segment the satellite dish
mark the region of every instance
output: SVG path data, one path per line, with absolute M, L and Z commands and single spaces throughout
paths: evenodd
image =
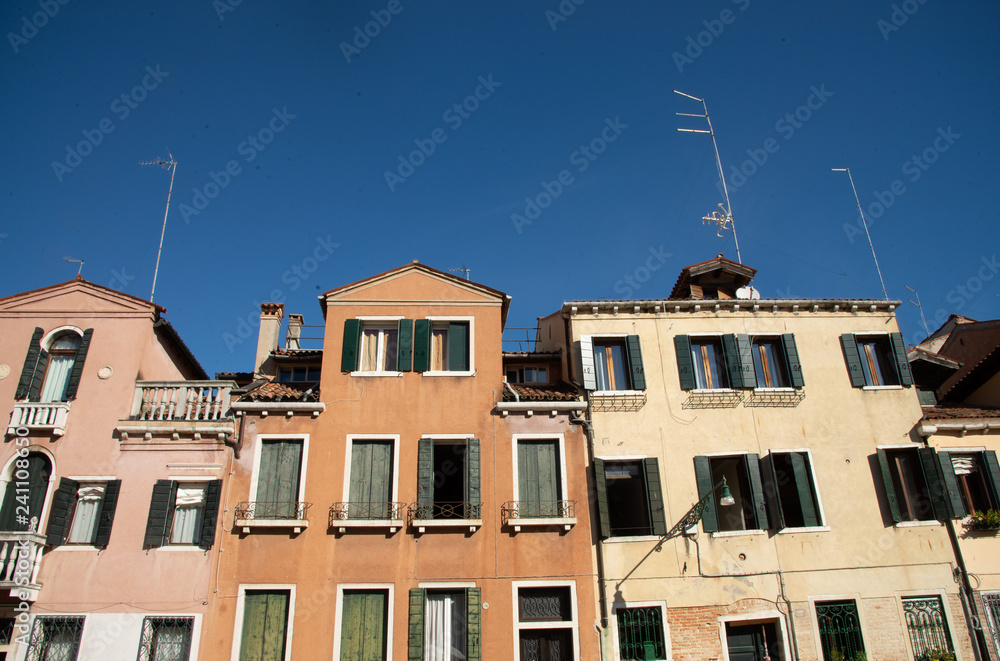
M 760 299 L 760 292 L 751 286 L 738 288 L 736 291 L 736 295 L 737 299 L 752 300 Z

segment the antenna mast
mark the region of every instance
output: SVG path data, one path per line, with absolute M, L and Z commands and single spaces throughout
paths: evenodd
M 926 337 L 929 337 L 930 335 L 929 329 L 924 315 L 917 290 L 914 289 L 904 284 L 904 287 L 912 292 L 916 295 L 917 301 L 915 302 L 910 299 L 907 300 L 913 304 L 919 309 L 921 317 L 922 322 L 925 329 Z
M 450 268 L 448 272 L 457 272 L 464 273 L 466 281 L 470 280 L 470 276 L 471 270 L 464 265 L 460 268 Z
M 714 222 L 718 228 L 717 236 L 723 237 L 722 232 L 726 229 L 732 229 L 733 233 L 738 262 L 742 264 L 740 251 L 730 199 L 715 135 L 707 109 L 707 104 L 704 99 L 693 96 L 677 90 L 672 90 L 677 94 L 703 103 L 704 114 L 680 113 L 674 113 L 677 115 L 703 118 L 707 120 L 708 130 L 698 129 L 676 128 L 681 132 L 704 133 L 711 135 L 716 159 L 717 168 L 726 202 L 725 206 L 718 204 L 720 211 L 714 211 L 709 215 L 703 217 L 703 222 Z
M 171 169 L 171 175 L 165 211 L 157 255 L 156 265 L 154 271 L 154 275 L 149 302 L 153 302 L 158 271 L 167 218 L 172 190 L 177 164 L 168 149 L 168 159 L 159 158 L 151 161 L 140 162 L 140 165 L 158 165 L 165 169 Z
M 79 263 L 78 273 L 78 277 L 82 277 L 82 269 L 85 260 L 81 259 L 76 259 L 69 257 L 64 257 L 64 260 L 71 263 Z
M 861 216 L 867 237 L 869 242 L 877 272 L 880 280 L 885 300 L 889 300 L 882 275 L 867 224 L 860 201 L 857 194 L 850 168 L 834 168 L 830 171 L 839 172 L 847 172 L 849 177 L 856 200 L 857 205 Z

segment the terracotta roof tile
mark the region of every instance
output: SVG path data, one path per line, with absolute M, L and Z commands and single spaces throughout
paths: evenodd
M 298 401 L 315 402 L 319 401 L 319 390 L 318 386 L 313 388 L 309 395 L 305 397 L 304 396 L 308 389 L 303 389 L 295 388 L 283 383 L 273 382 L 269 382 L 243 395 L 240 400 L 253 401 L 271 401 L 275 402 L 286 401 Z
M 517 394 L 521 401 L 579 401 L 580 398 L 576 388 L 564 382 L 553 384 L 532 385 L 526 384 L 508 384 Z M 504 401 L 516 401 L 509 388 L 504 387 Z
M 305 358 L 312 357 L 321 357 L 324 351 L 320 350 L 296 349 L 290 349 L 276 348 L 271 353 L 272 356 L 292 357 L 301 357 Z
M 923 407 L 923 416 L 925 420 L 979 419 L 984 418 L 1000 418 L 1000 408 L 980 407 L 948 406 L 938 406 L 934 407 Z

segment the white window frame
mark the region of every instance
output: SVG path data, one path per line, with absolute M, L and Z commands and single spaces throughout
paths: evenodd
M 722 661 L 730 661 L 728 650 L 728 641 L 726 633 L 726 623 L 751 623 L 758 622 L 763 623 L 776 622 L 776 631 L 781 647 L 781 658 L 786 659 L 794 658 L 791 653 L 788 634 L 787 621 L 784 614 L 777 610 L 766 610 L 734 615 L 723 615 L 718 617 L 720 640 L 722 644 Z M 815 621 L 815 606 L 813 605 L 813 616 Z M 817 646 L 817 655 L 822 648 Z M 864 632 L 864 626 L 862 626 L 862 635 Z M 816 637 L 818 638 L 818 627 Z M 867 640 L 865 646 L 867 651 Z
M 783 449 L 768 449 L 768 454 L 778 454 L 801 453 L 807 455 L 808 461 L 809 476 L 816 496 L 816 504 L 818 511 L 820 520 L 822 524 L 818 526 L 799 527 L 791 528 L 783 528 L 777 531 L 777 534 L 808 533 L 815 532 L 828 532 L 831 530 L 823 507 L 819 484 L 816 475 L 813 457 L 809 448 L 801 448 Z M 780 508 L 780 501 L 778 505 Z
M 596 356 L 594 353 L 594 343 L 603 339 L 618 339 L 623 338 L 627 339 L 629 333 L 600 333 L 596 334 L 584 334 L 579 337 L 582 342 L 589 341 L 590 345 L 591 355 L 595 371 L 594 374 L 595 384 L 597 379 L 596 368 Z M 591 395 L 597 396 L 617 394 L 620 395 L 640 395 L 646 392 L 643 390 L 636 390 L 632 388 L 627 389 L 605 390 L 600 390 L 595 388 Z M 631 371 L 627 369 L 627 375 L 630 386 L 632 384 L 632 376 Z M 627 354 L 628 348 L 626 342 L 625 352 Z M 626 354 L 625 359 L 629 360 Z M 628 368 L 627 363 L 624 367 Z
M 595 456 L 595 459 L 600 459 L 605 462 L 618 463 L 642 461 L 651 458 L 661 460 L 657 457 L 648 455 L 614 455 L 612 456 Z M 602 544 L 610 544 L 626 542 L 641 541 L 652 539 L 659 539 L 660 535 L 651 534 L 649 535 L 613 536 L 601 540 Z M 646 488 L 648 499 L 648 484 Z M 646 505 L 650 504 L 647 499 Z
M 308 464 L 308 451 L 310 434 L 259 434 L 254 445 L 253 466 L 249 492 L 247 502 L 255 502 L 259 478 L 261 454 L 264 440 L 286 440 L 302 442 L 302 451 L 299 482 L 299 491 L 296 502 L 305 502 L 306 472 Z M 295 532 L 300 532 L 301 528 L 308 527 L 308 519 L 266 519 L 256 520 L 252 519 L 239 522 L 245 534 L 253 527 L 293 527 Z M 192 481 L 206 481 L 200 478 L 183 478 Z
M 836 593 L 821 595 L 810 595 L 806 598 L 809 604 L 810 617 L 813 628 L 814 648 L 819 655 L 822 649 L 822 643 L 816 606 L 817 602 L 853 600 L 857 609 L 862 640 L 867 654 L 871 649 L 871 645 L 868 634 L 868 625 L 861 593 Z M 905 620 L 899 621 L 905 625 Z
M 474 532 L 482 526 L 483 520 L 479 519 L 413 519 L 413 526 L 417 528 L 417 533 L 424 533 L 427 527 L 470 527 L 470 532 Z M 442 445 L 451 444 L 457 445 L 462 441 L 466 441 L 466 452 L 468 448 L 467 441 L 476 438 L 475 434 L 423 434 L 420 440 L 443 441 Z M 482 467 L 482 460 L 480 460 L 480 470 Z M 475 585 L 470 585 L 469 587 L 475 587 Z
M 926 590 L 904 590 L 895 592 L 899 620 L 902 624 L 906 637 L 906 645 L 908 652 L 908 658 L 912 661 L 914 657 L 903 605 L 903 600 L 907 598 L 939 598 L 944 613 L 947 630 L 951 640 L 955 655 L 957 660 L 961 660 L 962 656 L 959 650 L 959 646 L 952 620 L 956 619 L 949 608 L 949 594 L 943 589 L 928 589 Z M 989 638 L 988 624 L 983 633 Z M 989 617 L 987 613 L 984 613 L 984 619 Z
M 208 476 L 170 476 L 166 479 L 182 484 L 193 485 L 204 485 L 207 494 L 207 490 L 208 484 L 216 478 Z M 198 545 L 197 540 L 191 544 L 174 544 L 170 542 L 168 534 L 166 542 L 163 546 L 157 548 L 158 551 L 170 550 L 175 551 L 193 551 L 205 553 L 205 550 Z M 172 508 L 176 508 L 176 495 Z M 172 528 L 173 520 L 171 517 L 170 527 Z
M 566 466 L 565 438 L 563 433 L 523 433 L 512 435 L 512 464 L 513 486 L 513 501 L 520 501 L 519 486 L 518 451 L 518 443 L 523 440 L 558 440 L 558 446 L 560 469 L 560 501 L 569 501 L 568 480 Z M 565 518 L 519 518 L 516 524 L 510 524 L 515 532 L 519 532 L 522 526 L 562 526 L 566 531 L 577 524 L 577 517 L 567 517 Z
M 199 658 L 198 654 L 200 644 L 201 622 L 203 616 L 199 613 L 152 613 L 135 613 L 140 617 L 139 621 L 140 627 L 140 646 L 141 644 L 141 635 L 143 624 L 146 619 L 193 619 L 192 625 L 190 646 L 189 653 L 189 661 L 193 661 Z
M 360 335 L 358 341 L 358 369 L 351 372 L 351 376 L 370 377 L 401 377 L 404 372 L 397 370 L 362 370 L 364 343 L 364 330 L 366 325 L 371 327 L 388 328 L 395 322 L 397 329 L 399 321 L 405 319 L 403 315 L 386 315 L 382 316 L 358 316 L 354 317 L 360 322 Z M 377 351 L 377 355 L 381 355 L 384 351 L 384 342 L 381 335 L 379 342 L 380 346 Z M 399 339 L 397 333 L 397 344 Z
M 235 622 L 231 657 L 231 661 L 239 661 L 243 626 L 246 592 L 258 590 L 284 590 L 289 591 L 289 605 L 287 617 L 285 638 L 286 638 L 284 658 L 288 660 L 293 658 L 291 654 L 292 647 L 296 589 L 296 584 L 265 584 L 247 583 L 249 584 L 239 584 L 235 615 Z
M 709 338 L 718 340 L 718 350 L 723 362 L 726 360 L 725 353 L 725 349 L 722 337 L 728 333 L 720 332 L 699 332 L 697 333 L 687 333 L 686 335 L 692 343 L 696 339 Z M 733 388 L 731 382 L 727 387 L 713 388 L 701 388 L 697 386 L 697 378 L 695 375 L 696 383 L 696 387 L 689 391 L 693 393 L 734 393 L 738 390 Z M 720 371 L 720 375 L 724 373 L 726 381 L 729 381 L 728 365 L 721 365 L 724 369 Z
M 670 629 L 667 614 L 667 607 L 665 601 L 625 601 L 624 605 L 614 604 L 612 609 L 613 619 L 613 625 L 610 627 L 612 631 L 612 641 L 614 649 L 614 660 L 621 661 L 621 657 L 620 642 L 618 632 L 618 615 L 619 611 L 635 608 L 659 608 L 661 611 L 661 619 L 663 627 L 665 654 L 667 659 L 672 659 L 672 646 L 670 638 Z
M 513 647 L 518 659 L 520 655 L 520 633 L 522 629 L 570 629 L 573 648 L 566 658 L 571 659 L 580 659 L 579 622 L 579 616 L 577 605 L 576 582 L 569 580 L 529 580 L 529 581 L 512 581 L 512 609 L 513 635 Z M 519 588 L 526 588 L 538 587 L 554 588 L 559 587 L 569 587 L 570 597 L 571 620 L 555 622 L 528 622 L 522 623 L 519 619 Z
M 865 359 L 864 353 L 858 345 L 858 340 L 862 338 L 873 337 L 885 338 L 888 345 L 888 351 L 892 351 L 892 344 L 890 338 L 891 333 L 886 331 L 863 331 L 852 333 L 860 358 L 863 362 Z M 866 385 L 861 388 L 863 390 L 903 390 L 902 384 L 886 385 L 869 385 L 866 378 Z M 888 352 L 885 356 L 889 357 Z M 864 374 L 864 370 L 862 370 L 862 375 Z
M 468 341 L 469 369 L 464 371 L 430 370 L 422 372 L 423 376 L 435 377 L 446 376 L 474 376 L 476 372 L 475 363 L 475 317 L 469 316 L 429 316 L 423 317 L 431 323 L 431 336 L 433 333 L 433 327 L 435 323 L 444 322 L 468 322 Z M 431 355 L 428 360 L 432 360 Z
M 350 502 L 350 490 L 353 444 L 355 440 L 362 441 L 391 441 L 393 446 L 391 502 L 398 502 L 400 439 L 400 434 L 346 434 L 342 498 L 342 502 Z M 346 528 L 387 528 L 394 534 L 403 524 L 403 519 L 339 519 L 335 525 L 339 532 L 344 533 Z
M 336 604 L 334 627 L 334 634 L 333 661 L 339 661 L 341 649 L 343 602 L 344 592 L 367 590 L 371 591 L 378 590 L 387 590 L 386 639 L 386 661 L 392 661 L 393 655 L 394 605 L 394 583 L 342 583 L 337 585 Z M 235 657 L 232 661 L 238 661 Z

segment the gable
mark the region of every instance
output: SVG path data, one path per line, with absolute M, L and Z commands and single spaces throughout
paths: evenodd
M 138 314 L 148 315 L 164 309 L 147 301 L 78 279 L 44 288 L 13 295 L 0 299 L 0 314 L 9 313 L 37 315 L 70 314 L 77 316 L 133 315 Z
M 476 302 L 495 302 L 499 304 L 501 297 L 491 294 L 472 284 L 467 285 L 440 277 L 434 274 L 420 271 L 406 271 L 381 278 L 365 281 L 347 291 L 329 296 L 329 301 L 393 301 L 397 300 L 445 302 L 449 301 Z

